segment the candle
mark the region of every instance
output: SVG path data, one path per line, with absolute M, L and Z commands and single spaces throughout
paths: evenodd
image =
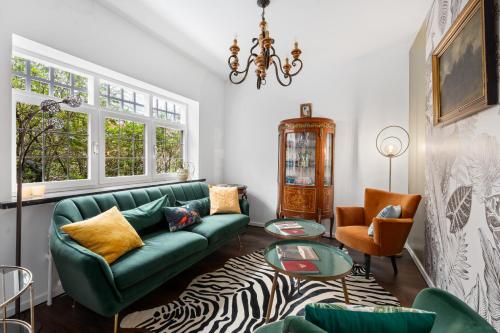
M 22 198 L 25 199 L 30 198 L 32 195 L 32 188 L 27 186 L 23 186 L 22 189 Z
M 46 188 L 45 185 L 40 185 L 36 186 L 33 186 L 32 189 L 32 195 L 35 196 L 44 196 Z

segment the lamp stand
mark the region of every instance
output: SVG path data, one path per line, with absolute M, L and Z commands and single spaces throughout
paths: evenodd
M 389 192 L 391 192 L 392 188 L 392 158 L 394 157 L 390 156 L 388 157 L 389 159 Z

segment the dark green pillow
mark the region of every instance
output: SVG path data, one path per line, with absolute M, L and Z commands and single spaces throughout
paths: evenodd
M 380 306 L 368 307 L 356 305 L 336 304 L 327 304 L 318 303 L 306 305 L 305 314 L 305 319 L 330 333 L 428 333 L 431 331 L 436 315 L 435 313 L 415 309 L 389 306 Z
M 188 201 L 179 201 L 179 200 L 176 202 L 178 206 L 184 206 L 190 204 L 195 204 L 200 214 L 201 218 L 210 214 L 210 202 L 209 197 L 205 197 L 205 198 Z
M 138 232 L 140 232 L 147 228 L 151 227 L 165 220 L 164 219 L 163 208 L 169 205 L 168 195 L 164 196 L 151 202 L 132 209 L 121 212 L 127 220 L 134 228 Z

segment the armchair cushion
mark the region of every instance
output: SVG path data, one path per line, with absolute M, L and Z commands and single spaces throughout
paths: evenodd
M 362 225 L 360 226 L 349 226 L 337 228 L 335 236 L 337 240 L 346 246 L 357 250 L 367 254 L 374 255 L 380 255 L 380 247 L 375 243 L 374 238 L 368 236 L 368 226 Z
M 393 205 L 388 205 L 390 206 L 386 206 L 383 210 L 378 213 L 377 217 L 382 218 L 400 218 L 402 209 L 400 205 L 395 206 Z M 371 237 L 375 236 L 374 235 L 374 231 L 373 222 L 369 225 L 368 234 Z
M 329 333 L 374 333 L 378 332 L 391 333 L 430 333 L 436 316 L 436 313 L 408 308 L 385 306 L 368 307 L 357 305 L 315 303 L 306 305 L 306 319 Z

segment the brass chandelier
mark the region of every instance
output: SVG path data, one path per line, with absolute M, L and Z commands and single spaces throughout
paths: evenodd
M 262 19 L 259 26 L 261 31 L 258 37 L 252 39 L 252 47 L 244 70 L 240 71 L 238 69 L 240 65 L 238 55 L 240 49 L 236 37 L 230 49 L 231 54 L 228 60 L 228 64 L 231 70 L 229 77 L 230 81 L 234 84 L 240 84 L 246 79 L 251 64 L 254 63 L 256 67 L 255 72 L 257 76 L 257 89 L 266 84 L 266 77 L 269 69 L 273 64 L 275 71 L 276 77 L 279 83 L 283 86 L 289 86 L 292 82 L 292 78 L 298 74 L 303 68 L 303 63 L 300 57 L 302 52 L 298 47 L 298 43 L 295 42 L 294 47 L 291 53 L 293 59 L 290 64 L 289 57 L 285 58 L 284 65 L 276 53 L 273 45 L 275 41 L 270 35 L 265 17 L 265 8 L 270 4 L 270 0 L 257 0 L 258 6 L 262 8 Z M 291 73 L 292 67 L 296 69 Z

